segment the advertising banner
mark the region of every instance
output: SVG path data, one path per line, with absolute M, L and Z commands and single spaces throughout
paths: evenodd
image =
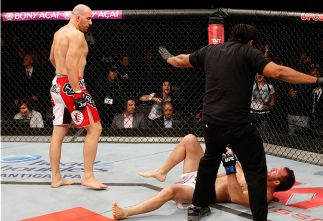
M 70 20 L 72 13 L 72 11 L 47 11 L 42 12 L 38 11 L 39 12 L 6 12 L 2 13 L 2 20 L 5 21 L 22 21 L 41 20 Z M 96 11 L 92 11 L 92 19 L 122 19 L 122 11 L 120 10 L 100 10 Z

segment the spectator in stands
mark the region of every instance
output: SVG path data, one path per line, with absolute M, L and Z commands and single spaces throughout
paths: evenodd
M 305 53 L 302 53 L 301 57 L 298 62 L 298 67 L 299 71 L 305 73 L 309 73 L 310 69 L 310 65 L 312 64 L 312 60 L 311 57 L 310 57 L 308 52 L 303 52 Z
M 20 47 L 18 50 L 18 55 L 19 59 L 23 60 L 26 54 L 24 48 Z
M 297 135 L 297 133 L 309 128 L 310 117 L 311 107 L 311 103 L 310 98 L 312 97 L 311 94 L 313 89 L 313 85 L 311 84 L 289 84 L 289 90 L 288 95 L 289 99 L 288 106 L 288 113 L 287 117 L 289 130 L 289 135 Z M 311 74 L 311 72 L 307 72 L 305 73 Z
M 46 68 L 46 67 L 51 65 L 49 58 L 49 52 L 45 49 L 43 49 L 41 55 L 40 59 L 41 65 L 41 66 Z
M 33 128 L 43 128 L 44 126 L 42 115 L 38 112 L 34 110 L 32 110 L 29 104 L 26 100 L 23 100 L 18 103 L 19 108 L 20 112 L 15 115 L 14 118 L 14 119 L 18 120 L 23 119 L 30 120 L 30 127 Z
M 88 44 L 94 45 L 95 43 L 94 35 L 93 32 L 89 31 L 85 34 L 85 38 Z
M 140 70 L 141 74 L 142 73 L 140 77 L 140 81 L 136 82 L 138 83 L 138 88 L 139 96 L 141 96 L 149 91 L 151 91 L 154 89 L 153 86 L 154 85 L 156 80 L 155 77 L 156 72 L 155 67 L 156 69 L 156 64 L 154 58 L 154 57 L 151 51 L 146 51 L 144 55 L 143 60 L 139 65 L 141 65 Z
M 112 128 L 147 128 L 147 125 L 146 120 L 143 114 L 135 114 L 135 99 L 133 98 L 128 98 L 126 102 L 125 101 L 125 106 L 126 108 L 124 112 L 120 114 L 114 116 L 114 118 L 112 124 Z
M 118 72 L 116 66 L 113 66 L 109 69 L 107 77 L 102 78 L 100 84 L 97 85 L 96 90 L 97 101 L 96 102 L 100 114 L 101 122 L 103 128 L 111 127 L 112 122 L 115 115 L 123 111 L 123 102 L 124 98 L 123 89 L 120 81 L 118 78 Z
M 154 75 L 154 65 L 153 63 L 154 59 L 153 54 L 149 51 L 147 51 L 144 58 L 144 70 L 146 74 L 152 76 L 153 73 Z
M 33 59 L 32 55 L 25 55 L 23 61 L 23 65 L 25 68 L 20 71 L 22 72 L 14 77 L 17 79 L 11 79 L 18 84 L 15 86 L 14 102 L 17 106 L 18 105 L 18 101 L 23 99 L 27 97 L 27 98 L 32 100 L 34 104 L 38 103 L 39 95 L 37 90 L 36 90 L 39 86 L 39 81 L 37 84 L 38 75 L 37 71 L 33 66 Z
M 123 55 L 121 59 L 120 60 L 120 64 L 118 68 L 119 73 L 121 78 L 121 81 L 126 89 L 124 92 L 127 97 L 136 97 L 137 95 L 140 91 L 140 85 L 141 81 L 143 80 L 137 77 L 141 75 L 140 74 L 131 61 L 129 55 Z
M 111 54 L 113 53 L 111 52 L 110 51 L 109 43 L 108 41 L 104 41 L 102 45 L 103 49 L 102 54 L 103 54 L 101 60 L 103 62 L 107 65 L 110 66 L 115 65 L 114 62 L 113 58 Z
M 120 70 L 121 78 L 124 79 L 128 79 L 131 73 L 130 66 L 130 59 L 128 55 L 123 55 L 121 59 L 120 60 Z
M 269 44 L 265 45 L 266 46 L 261 45 L 259 46 L 259 50 L 267 57 L 268 57 L 270 46 Z
M 163 107 L 163 116 L 155 120 L 154 127 L 161 128 L 173 128 L 174 124 L 173 117 L 173 107 L 172 103 L 168 102 L 164 102 Z
M 322 86 L 318 85 L 312 90 L 312 102 L 313 102 L 311 106 L 312 107 L 311 114 L 310 126 L 312 130 L 319 130 L 319 128 L 323 118 L 323 91 Z M 321 71 L 322 71 L 319 66 L 320 65 L 314 64 L 311 67 L 310 75 L 315 77 L 319 77 L 321 75 Z
M 49 97 L 45 96 L 48 94 L 48 86 L 51 81 L 48 79 L 53 77 L 48 75 L 42 70 L 34 67 L 34 63 L 33 56 L 29 54 L 24 56 L 23 64 L 24 68 L 20 69 L 14 76 L 12 76 L 13 83 L 15 86 L 14 101 L 17 106 L 19 100 L 26 99 L 31 101 L 34 109 L 38 111 L 44 115 L 46 113 L 47 109 L 51 102 Z
M 275 94 L 274 96 L 275 90 L 273 86 L 273 85 L 266 83 L 264 76 L 257 73 L 255 79 L 254 86 L 253 84 L 253 89 L 251 107 L 251 112 L 256 120 L 256 124 L 257 128 L 263 130 L 267 130 L 269 126 L 269 117 L 270 109 L 274 106 L 275 102 Z
M 161 93 L 152 93 L 148 95 L 144 95 L 139 98 L 140 101 L 153 101 L 154 103 L 152 106 L 151 110 L 148 117 L 148 127 L 153 127 L 154 121 L 156 119 L 162 116 L 163 103 L 166 102 L 171 102 L 172 100 L 170 94 L 170 92 L 171 90 L 169 81 L 164 81 L 162 85 L 162 88 Z
M 40 59 L 36 50 L 33 50 L 31 54 L 33 61 L 33 67 L 38 69 L 40 64 Z

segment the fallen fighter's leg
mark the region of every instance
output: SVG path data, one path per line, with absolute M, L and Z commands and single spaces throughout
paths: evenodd
M 167 174 L 171 169 L 184 160 L 183 173 L 189 173 L 198 170 L 199 162 L 203 156 L 204 152 L 199 142 L 195 136 L 191 134 L 186 135 L 176 147 L 163 165 L 157 169 L 146 173 L 144 172 L 139 172 L 138 174 L 146 178 L 151 177 L 155 178 L 161 182 L 165 182 Z

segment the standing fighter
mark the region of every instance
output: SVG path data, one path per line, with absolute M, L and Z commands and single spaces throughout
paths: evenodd
M 159 51 L 163 59 L 168 63 L 176 67 L 187 67 L 204 68 L 206 75 L 206 84 L 203 103 L 204 136 L 206 149 L 204 155 L 200 160 L 196 185 L 193 197 L 193 205 L 188 212 L 188 220 L 199 220 L 210 213 L 209 205 L 216 199 L 214 184 L 225 147 L 229 143 L 240 161 L 248 186 L 250 205 L 254 220 L 261 221 L 267 220 L 268 211 L 266 197 L 266 187 L 267 168 L 263 141 L 256 127 L 252 122 L 253 118 L 250 112 L 251 99 L 253 83 L 256 73 L 291 83 L 317 84 L 323 86 L 323 78 L 317 78 L 296 71 L 290 68 L 277 65 L 263 55 L 255 46 L 258 39 L 257 30 L 252 25 L 238 24 L 232 28 L 232 39 L 226 43 L 206 46 L 190 54 L 181 54 L 175 57 L 162 46 Z
M 51 186 L 55 188 L 64 185 L 74 184 L 74 181 L 68 181 L 61 177 L 59 168 L 61 153 L 61 148 L 63 140 L 69 128 L 72 119 L 77 128 L 85 127 L 87 133 L 83 148 L 84 164 L 84 173 L 81 182 L 82 185 L 91 187 L 95 189 L 105 189 L 107 186 L 98 181 L 94 176 L 93 171 L 93 166 L 97 151 L 98 140 L 102 131 L 102 127 L 100 122 L 100 118 L 91 96 L 88 92 L 85 87 L 83 76 L 86 63 L 86 57 L 88 53 L 88 46 L 84 36 L 88 29 L 92 23 L 92 13 L 90 8 L 84 5 L 80 4 L 73 9 L 71 18 L 69 23 L 58 30 L 54 35 L 53 43 L 51 48 L 50 59 L 53 65 L 56 69 L 56 75 L 52 82 L 51 94 L 53 109 L 53 123 L 54 127 L 50 147 L 50 159 L 52 174 L 52 179 Z

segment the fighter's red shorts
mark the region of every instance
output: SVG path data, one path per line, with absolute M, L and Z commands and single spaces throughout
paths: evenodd
M 59 75 L 53 79 L 51 89 L 50 91 L 53 109 L 53 125 L 69 125 L 72 119 L 73 120 L 77 128 L 84 127 L 90 125 L 90 117 L 92 117 L 95 123 L 100 120 L 99 114 L 92 98 L 90 94 L 86 89 L 84 79 L 79 78 L 79 82 L 81 89 L 86 97 L 87 104 L 86 108 L 80 111 L 74 109 L 74 99 L 73 95 L 74 93 L 67 76 Z

